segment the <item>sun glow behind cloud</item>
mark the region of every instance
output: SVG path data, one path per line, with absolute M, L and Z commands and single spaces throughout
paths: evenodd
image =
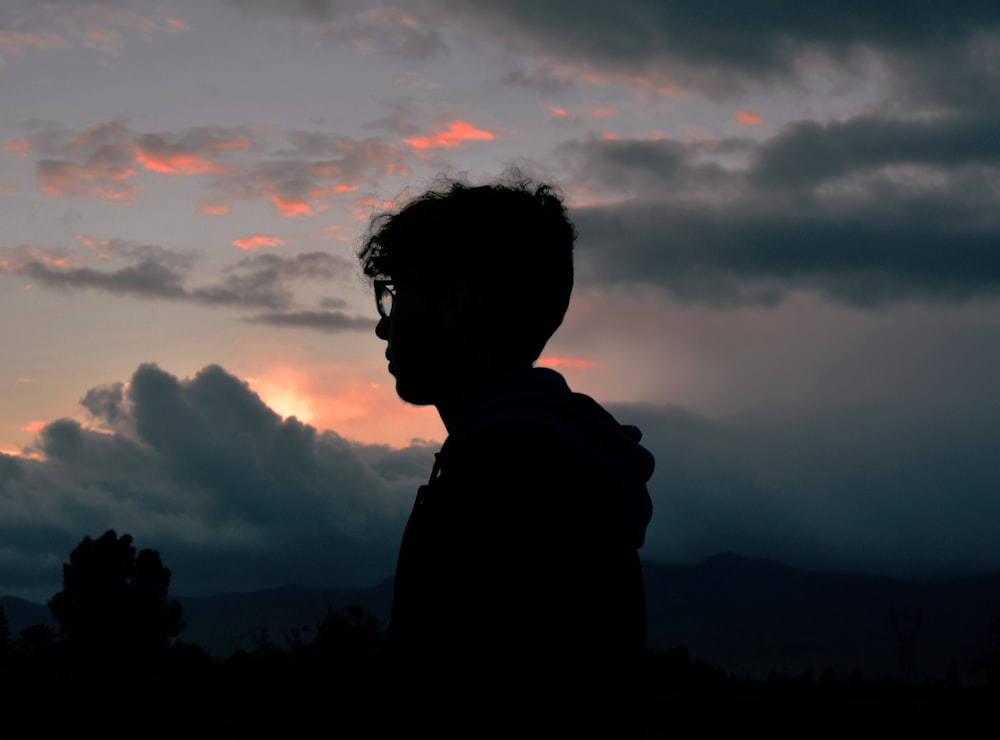
M 391 384 L 372 381 L 353 368 L 342 366 L 306 366 L 301 368 L 284 365 L 275 365 L 244 379 L 266 404 L 284 417 L 294 416 L 322 431 L 328 430 L 357 441 L 373 444 L 387 444 L 401 449 L 416 440 L 441 440 L 444 436 L 443 429 L 434 407 L 418 407 L 402 403 Z M 374 371 L 384 373 L 383 367 Z

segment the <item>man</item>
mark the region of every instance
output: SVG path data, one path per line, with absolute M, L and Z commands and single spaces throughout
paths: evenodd
M 532 366 L 565 314 L 573 284 L 572 251 L 576 233 L 552 188 L 514 178 L 478 188 L 454 181 L 414 199 L 397 212 L 375 216 L 359 254 L 365 274 L 373 279 L 380 318 L 375 334 L 387 342 L 386 355 L 399 397 L 410 403 L 435 405 L 448 432 L 427 486 L 421 486 L 400 547 L 386 653 L 395 673 L 397 721 L 474 736 L 483 727 L 547 726 L 555 730 L 582 727 L 620 732 L 636 725 L 645 647 L 645 600 L 638 556 L 652 508 L 645 484 L 653 470 L 653 457 L 638 444 L 638 430 L 621 426 L 591 398 L 571 392 L 558 372 Z

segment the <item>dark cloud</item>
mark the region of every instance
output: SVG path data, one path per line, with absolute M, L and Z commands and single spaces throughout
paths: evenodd
M 142 365 L 126 386 L 114 384 L 87 391 L 85 404 L 96 429 L 67 418 L 53 421 L 39 434 L 35 449 L 43 459 L 0 457 L 0 584 L 20 592 L 57 588 L 61 563 L 82 537 L 115 528 L 162 552 L 179 594 L 248 589 L 290 583 L 324 585 L 373 583 L 392 571 L 402 527 L 416 491 L 431 467 L 433 447 L 418 444 L 402 450 L 356 443 L 273 413 L 242 381 L 214 365 L 182 380 L 152 365 Z M 992 440 L 1000 433 L 1000 396 L 958 393 L 939 406 L 912 404 L 903 394 L 869 405 L 846 407 L 813 399 L 808 413 L 784 418 L 768 408 L 717 420 L 674 407 L 620 404 L 609 407 L 620 421 L 638 425 L 658 464 L 650 487 L 655 509 L 643 557 L 667 562 L 692 561 L 724 550 L 826 569 L 848 569 L 915 577 L 951 576 L 1000 568 L 1000 546 L 993 526 L 1000 514 Z
M 327 19 L 346 6 L 352 6 L 353 2 L 346 2 L 335 0 L 224 0 L 224 3 L 250 13 L 264 13 L 285 15 L 290 14 L 302 15 L 311 18 L 322 20 Z
M 564 144 L 560 151 L 572 164 L 579 180 L 602 192 L 617 194 L 618 202 L 575 209 L 573 215 L 580 232 L 580 266 L 583 279 L 644 282 L 664 287 L 680 298 L 718 305 L 776 304 L 791 290 L 817 291 L 855 305 L 879 305 L 900 300 L 962 301 L 996 294 L 1000 286 L 1000 227 L 995 192 L 1000 173 L 993 121 L 971 115 L 917 122 L 861 116 L 834 124 L 796 123 L 758 145 L 745 140 L 710 142 L 590 140 Z
M 376 321 L 370 318 L 349 315 L 342 312 L 332 311 L 300 311 L 296 312 L 259 314 L 248 319 L 249 322 L 279 326 L 305 328 L 334 333 L 359 330 L 370 331 L 374 329 Z
M 385 49 L 408 58 L 424 59 L 447 52 L 447 48 L 437 29 L 438 23 L 421 23 L 412 13 L 413 8 L 404 3 L 372 5 L 356 0 L 298 0 L 294 2 L 279 0 L 225 0 L 226 4 L 236 7 L 248 14 L 261 14 L 278 15 L 305 20 L 311 24 L 309 31 L 312 36 L 328 39 L 335 43 L 350 43 L 369 50 Z
M 289 257 L 270 254 L 252 255 L 225 269 L 220 283 L 215 286 L 196 289 L 190 292 L 192 299 L 209 303 L 226 304 L 277 309 L 287 309 L 294 304 L 291 283 L 296 280 L 325 280 L 343 276 L 354 271 L 354 265 L 343 258 L 319 252 L 312 252 Z
M 942 577 L 994 571 L 1000 567 L 1000 547 L 993 524 L 1000 515 L 1000 503 L 994 495 L 1000 480 L 988 442 L 1000 432 L 1000 397 L 994 394 L 971 405 L 953 405 L 949 414 L 908 402 L 845 408 L 811 408 L 812 412 L 782 421 L 759 412 L 717 421 L 678 409 L 643 405 L 613 406 L 612 410 L 621 421 L 638 425 L 644 432 L 643 442 L 657 457 L 657 471 L 649 485 L 655 508 L 643 556 L 664 562 L 693 561 L 726 550 L 822 569 L 870 572 L 917 578 Z
M 828 63 L 845 63 L 858 53 L 873 50 L 890 58 L 900 70 L 917 63 L 922 69 L 929 59 L 973 62 L 962 56 L 964 49 L 979 42 L 983 33 L 1000 29 L 1000 8 L 989 0 L 961 0 L 956 3 L 867 3 L 860 0 L 833 4 L 749 3 L 732 0 L 705 5 L 682 0 L 626 0 L 612 4 L 594 0 L 570 0 L 540 3 L 522 0 L 500 3 L 482 3 L 469 0 L 429 0 L 421 5 L 434 17 L 464 24 L 502 41 L 521 57 L 526 51 L 541 58 L 579 65 L 581 71 L 656 77 L 680 85 L 714 93 L 734 92 L 746 85 L 794 78 L 806 57 L 822 55 Z
M 929 120 L 903 120 L 867 115 L 825 124 L 813 121 L 796 122 L 756 150 L 752 174 L 752 183 L 767 187 L 793 188 L 814 187 L 828 181 L 860 172 L 877 171 L 887 166 L 924 166 L 951 170 L 971 166 L 1000 166 L 1000 138 L 994 134 L 1000 129 L 1000 117 L 977 113 L 945 116 Z
M 418 446 L 403 450 L 359 444 L 275 414 L 244 383 L 218 367 L 207 367 L 192 379 L 179 379 L 150 364 L 137 369 L 123 394 L 121 383 L 90 390 L 84 400 L 97 430 L 66 418 L 52 422 L 39 434 L 35 450 L 44 457 L 40 461 L 0 456 L 0 534 L 6 546 L 0 555 L 0 584 L 21 589 L 57 587 L 62 562 L 81 538 L 113 528 L 131 534 L 144 545 L 158 549 L 174 572 L 173 586 L 181 593 L 235 590 L 291 583 L 322 585 L 372 584 L 392 572 L 402 526 L 416 490 L 433 462 L 430 448 Z M 31 557 L 49 569 L 24 566 Z
M 80 403 L 93 417 L 101 419 L 107 424 L 113 426 L 124 414 L 124 383 L 119 382 L 108 385 L 96 387 L 89 389 Z
M 153 259 L 141 261 L 135 265 L 111 271 L 100 271 L 84 267 L 54 267 L 42 262 L 29 262 L 18 271 L 45 286 L 64 289 L 93 289 L 115 294 L 133 295 L 152 298 L 177 299 L 187 298 L 188 294 L 182 285 L 185 275 Z
M 214 284 L 192 287 L 186 286 L 194 263 L 193 255 L 175 252 L 153 245 L 126 244 L 113 240 L 99 241 L 84 239 L 88 246 L 95 245 L 102 257 L 114 256 L 136 263 L 122 268 L 101 270 L 75 265 L 78 261 L 73 253 L 49 252 L 35 248 L 8 249 L 9 259 L 0 259 L 0 271 L 23 275 L 46 287 L 65 290 L 97 290 L 111 294 L 194 302 L 210 305 L 223 305 L 283 311 L 294 306 L 294 284 L 306 280 L 328 280 L 355 273 L 354 265 L 344 258 L 319 252 L 306 253 L 287 257 L 270 254 L 253 255 L 225 268 Z

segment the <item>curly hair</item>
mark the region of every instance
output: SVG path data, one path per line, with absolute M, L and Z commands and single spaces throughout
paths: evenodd
M 446 180 L 404 204 L 399 210 L 374 215 L 358 253 L 364 274 L 370 278 L 438 280 L 465 278 L 474 285 L 473 296 L 477 322 L 488 332 L 491 345 L 498 347 L 511 362 L 531 364 L 538 358 L 545 344 L 563 320 L 573 285 L 573 245 L 577 234 L 560 196 L 551 185 L 533 182 L 514 170 L 492 184 L 473 186 L 457 180 Z

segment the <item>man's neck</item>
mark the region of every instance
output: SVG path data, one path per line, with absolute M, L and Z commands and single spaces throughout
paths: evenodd
M 456 387 L 453 393 L 434 404 L 447 431 L 450 435 L 482 399 L 492 393 L 497 386 L 502 384 L 503 379 L 513 374 L 529 368 L 492 368 L 486 372 L 482 372 Z

